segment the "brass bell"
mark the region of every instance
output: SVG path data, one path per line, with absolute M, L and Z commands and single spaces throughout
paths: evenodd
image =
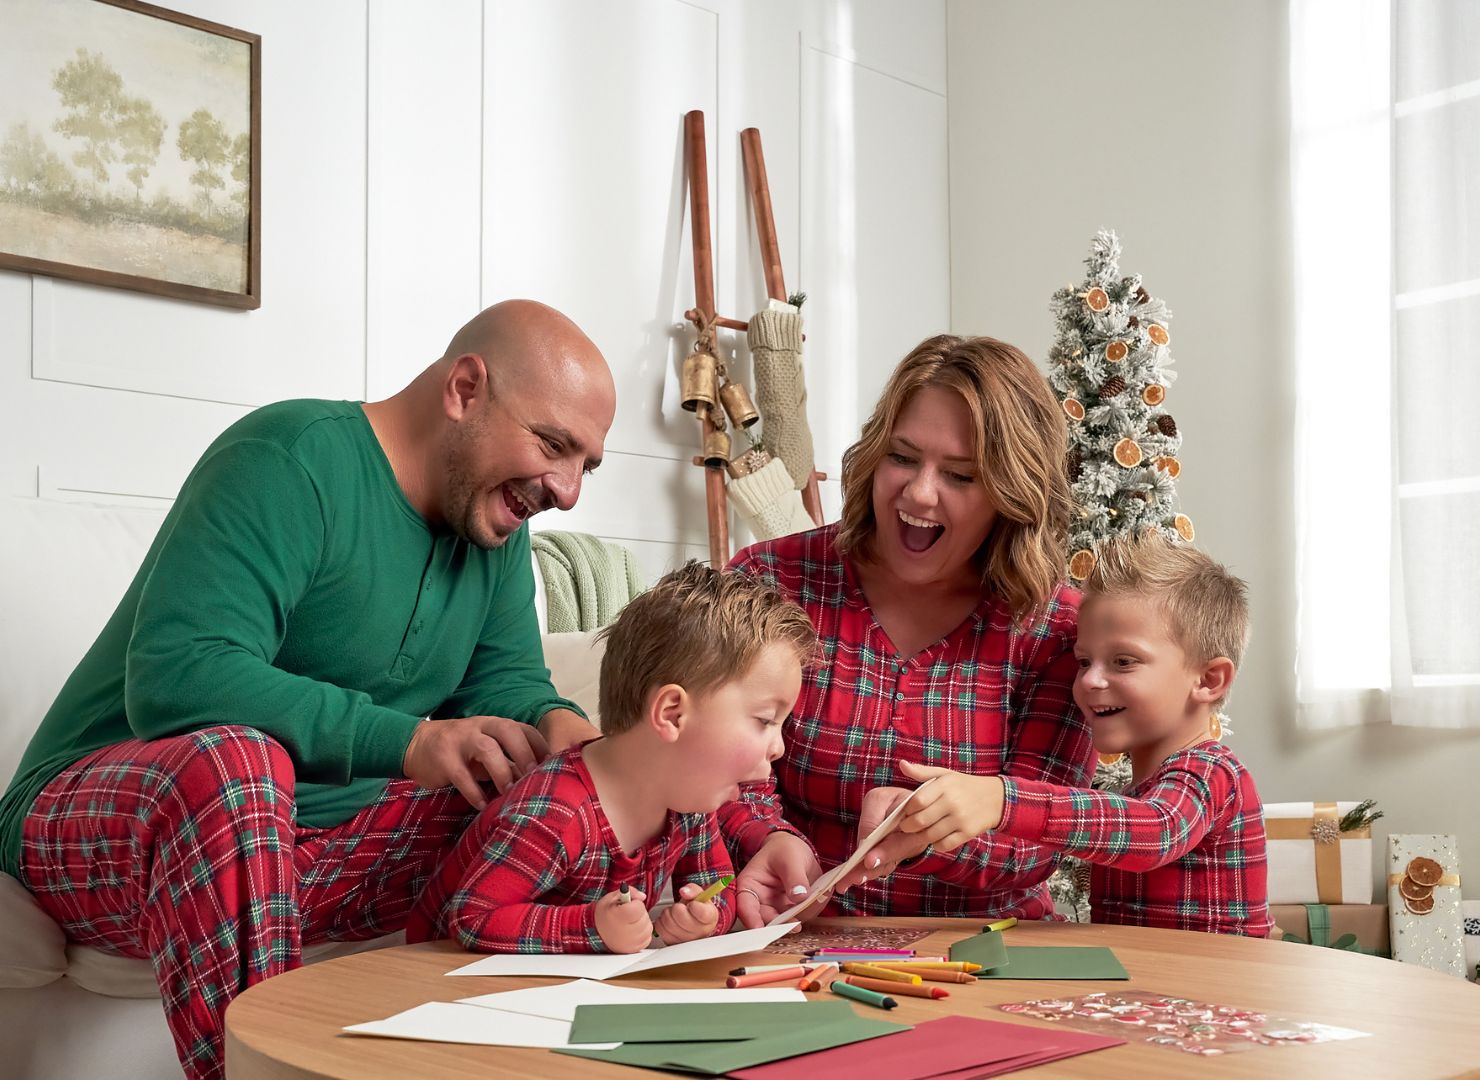
M 684 359 L 681 379 L 682 405 L 685 410 L 696 411 L 702 405 L 712 407 L 718 404 L 718 386 L 717 361 L 713 355 L 703 352 L 693 352 Z
M 730 440 L 728 434 L 721 430 L 711 430 L 705 433 L 703 441 L 703 457 L 704 465 L 709 468 L 725 468 L 728 463 L 730 448 Z
M 731 422 L 737 429 L 749 427 L 759 420 L 759 414 L 745 386 L 741 383 L 732 380 L 727 382 L 720 388 L 720 400 Z

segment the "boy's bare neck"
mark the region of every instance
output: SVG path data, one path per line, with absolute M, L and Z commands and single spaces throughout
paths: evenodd
M 1129 750 L 1132 772 L 1129 788 L 1135 788 L 1156 772 L 1163 762 L 1172 755 L 1201 743 L 1213 741 L 1210 727 L 1213 711 L 1207 710 L 1190 719 L 1163 738 L 1153 742 L 1133 747 Z
M 632 729 L 585 745 L 583 755 L 603 810 L 624 853 L 633 853 L 658 835 L 666 825 L 669 810 L 659 785 L 651 781 L 662 773 L 653 760 L 660 749 L 651 745 L 641 729 Z

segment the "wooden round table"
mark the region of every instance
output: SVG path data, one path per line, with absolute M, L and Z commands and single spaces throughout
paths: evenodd
M 1480 987 L 1416 966 L 1319 947 L 1148 928 L 1030 922 L 1007 930 L 1007 945 L 1098 945 L 1111 947 L 1131 976 L 1130 982 L 985 981 L 957 987 L 946 1002 L 900 997 L 900 1007 L 886 1014 L 855 1004 L 861 1014 L 915 1024 L 953 1013 L 992 1020 L 1052 1026 L 995 1009 L 998 1004 L 1037 998 L 1129 990 L 1179 996 L 1369 1032 L 1371 1038 L 1261 1049 L 1209 1058 L 1137 1042 L 1035 1068 L 1032 1077 L 1222 1078 L 1283 1076 L 1417 1080 L 1480 1073 Z M 538 1050 L 404 1041 L 341 1034 L 345 1025 L 380 1019 L 420 1004 L 556 982 L 546 978 L 444 978 L 445 974 L 473 959 L 447 942 L 371 951 L 298 969 L 253 987 L 234 1001 L 226 1013 L 226 1068 L 228 1080 L 255 1080 L 316 1077 L 401 1080 L 406 1077 L 504 1078 L 538 1076 L 543 1080 L 638 1075 L 627 1068 Z M 730 967 L 779 961 L 767 953 L 656 970 L 620 984 L 654 988 L 717 987 Z M 929 928 L 935 932 L 914 946 L 922 954 L 946 951 L 952 942 L 981 931 L 981 920 L 909 919 L 828 920 L 819 923 L 862 923 Z

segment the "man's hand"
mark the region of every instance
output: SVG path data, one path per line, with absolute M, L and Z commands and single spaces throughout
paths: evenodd
M 719 914 L 718 909 L 712 901 L 695 901 L 694 897 L 704 890 L 698 884 L 690 883 L 682 886 L 673 904 L 661 913 L 655 925 L 656 933 L 667 946 L 711 936 L 717 927 Z
M 595 921 L 597 932 L 612 953 L 634 953 L 648 947 L 652 939 L 654 927 L 645 905 L 645 893 L 631 887 L 625 896 L 618 890 L 612 890 L 595 903 Z
M 794 835 L 783 831 L 772 833 L 756 854 L 739 873 L 735 882 L 738 916 L 744 927 L 753 929 L 763 926 L 806 894 L 812 881 L 821 876 L 822 870 L 809 845 Z M 801 922 L 819 914 L 829 898 L 825 895 L 798 916 Z
M 915 836 L 942 853 L 954 850 L 969 840 L 999 826 L 1002 820 L 1004 805 L 1004 786 L 1001 777 L 968 775 L 946 769 L 900 762 L 901 771 L 912 779 L 933 781 L 926 790 L 917 793 L 909 808 L 910 812 L 900 823 L 899 832 Z
M 537 726 L 547 742 L 550 754 L 559 753 L 573 746 L 599 738 L 601 733 L 586 719 L 574 711 L 562 708 L 549 711 L 540 719 Z
M 506 718 L 487 716 L 428 721 L 417 725 L 403 758 L 403 771 L 406 777 L 427 788 L 454 786 L 475 809 L 482 810 L 487 802 L 480 786 L 480 781 L 491 780 L 499 793 L 530 771 L 549 754 L 545 738 L 534 728 Z

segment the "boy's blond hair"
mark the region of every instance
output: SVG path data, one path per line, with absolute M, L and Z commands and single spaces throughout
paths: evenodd
M 1203 664 L 1217 657 L 1228 657 L 1238 668 L 1250 634 L 1250 617 L 1246 584 L 1209 556 L 1190 545 L 1174 543 L 1158 532 L 1124 534 L 1098 544 L 1096 565 L 1083 587 L 1086 599 L 1094 596 L 1143 598 L 1153 602 L 1165 613 L 1169 635 L 1195 664 Z M 1227 693 L 1213 705 L 1218 709 L 1227 702 Z
M 623 732 L 639 724 L 649 694 L 663 685 L 678 684 L 692 695 L 702 695 L 743 675 L 767 646 L 775 644 L 793 649 L 802 665 L 810 661 L 818 640 L 806 612 L 767 583 L 737 571 L 722 571 L 691 561 L 628 603 L 615 622 L 600 632 L 607 644 L 600 671 L 599 708 L 602 732 L 609 735 Z

